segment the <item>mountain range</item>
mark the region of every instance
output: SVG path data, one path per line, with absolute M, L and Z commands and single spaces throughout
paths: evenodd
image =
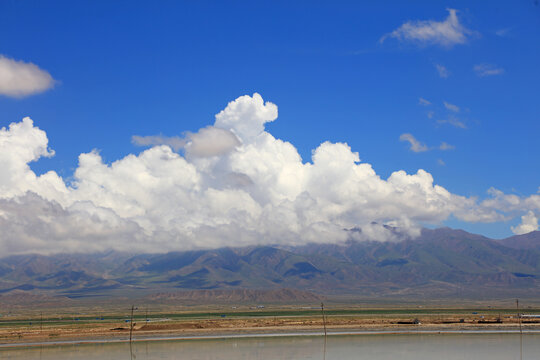
M 437 229 L 424 229 L 418 238 L 406 238 L 398 242 L 352 241 L 342 244 L 312 244 L 301 246 L 258 246 L 174 252 L 163 254 L 133 254 L 114 252 L 91 254 L 21 255 L 0 258 L 0 297 L 16 293 L 41 294 L 79 298 L 98 296 L 116 296 L 129 294 L 167 298 L 166 294 L 184 292 L 179 298 L 193 298 L 188 291 L 207 290 L 204 296 L 224 296 L 223 291 L 296 289 L 300 297 L 310 295 L 379 298 L 405 297 L 430 299 L 451 298 L 537 297 L 540 293 L 540 231 L 501 240 L 495 240 L 460 230 L 442 228 Z

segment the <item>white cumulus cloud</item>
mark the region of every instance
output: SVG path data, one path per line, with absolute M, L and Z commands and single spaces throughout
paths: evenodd
M 448 17 L 443 21 L 430 20 L 416 21 L 409 21 L 403 24 L 398 28 L 390 33 L 385 35 L 381 39 L 381 43 L 387 38 L 394 38 L 400 41 L 404 41 L 416 43 L 420 45 L 438 45 L 449 48 L 455 45 L 466 43 L 474 32 L 468 29 L 460 23 L 457 14 L 457 10 L 453 9 L 447 9 L 448 13 Z
M 264 103 L 263 99 L 259 94 L 255 93 L 253 97 L 247 96 L 242 96 L 229 103 L 226 108 L 216 115 L 215 127 L 225 129 L 232 130 L 243 142 L 260 134 L 264 131 L 264 124 L 275 120 L 278 115 L 278 109 L 275 104 L 268 102 Z
M 324 142 L 313 150 L 311 159 L 304 161 L 293 144 L 276 138 L 264 129 L 264 124 L 277 118 L 277 106 L 256 95 L 237 98 L 217 115 L 214 124 L 181 138 L 183 153 L 176 152 L 165 139 L 154 139 L 146 144 L 152 146 L 138 154 L 130 154 L 111 163 L 105 163 L 97 150 L 80 154 L 78 164 L 68 183 L 53 170 L 37 176 L 27 164 L 53 155 L 46 133 L 27 118 L 0 131 L 0 254 L 74 252 L 90 252 L 110 249 L 152 252 L 264 244 L 303 244 L 311 242 L 340 242 L 349 239 L 395 240 L 395 236 L 382 228 L 385 224 L 399 227 L 412 236 L 417 235 L 421 224 L 439 224 L 451 215 L 463 221 L 488 222 L 503 220 L 517 212 L 540 205 L 540 194 L 517 199 L 493 190 L 489 199 L 483 201 L 454 194 L 436 184 L 431 174 L 421 169 L 411 175 L 402 170 L 393 172 L 387 179 L 382 178 L 345 143 Z M 346 230 L 357 227 L 363 228 L 362 236 Z
M 519 235 L 528 233 L 539 229 L 538 219 L 532 211 L 529 211 L 529 212 L 521 217 L 521 222 L 518 226 L 514 227 L 511 227 L 512 232 L 515 234 Z
M 241 144 L 239 140 L 234 133 L 229 130 L 210 126 L 201 129 L 196 133 L 191 134 L 188 136 L 189 140 L 185 147 L 187 155 L 198 157 L 209 157 L 223 155 L 233 150 Z
M 43 92 L 53 87 L 55 82 L 51 75 L 46 71 L 40 68 L 36 65 L 32 63 L 16 60 L 0 55 L 0 95 L 11 97 L 19 98 Z
M 530 210 L 536 212 L 540 212 L 540 194 L 533 194 L 527 197 L 524 197 L 513 194 L 507 194 L 495 188 L 489 188 L 488 193 L 491 197 L 482 201 L 483 206 L 507 212 L 518 212 L 524 210 Z

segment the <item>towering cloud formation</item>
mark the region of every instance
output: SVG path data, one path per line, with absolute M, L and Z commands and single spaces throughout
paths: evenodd
M 252 97 L 246 95 L 238 98 L 234 101 L 230 102 L 226 108 L 216 115 L 215 127 L 230 130 L 239 136 L 243 142 L 249 142 L 263 132 L 265 123 L 274 121 L 278 115 L 278 110 L 275 104 L 268 102 L 264 103 L 263 99 L 259 94 L 255 93 Z
M 311 162 L 304 162 L 292 144 L 275 138 L 264 129 L 264 124 L 277 119 L 277 106 L 263 100 L 259 94 L 239 97 L 217 115 L 215 123 L 174 143 L 185 150 L 181 156 L 157 136 L 145 143 L 152 146 L 138 155 L 129 155 L 110 164 L 104 163 L 97 151 L 79 155 L 78 166 L 69 185 L 53 171 L 37 177 L 27 163 L 55 154 L 48 147 L 47 135 L 28 118 L 0 130 L 0 226 L 0 254 L 72 251 L 93 251 L 111 249 L 154 252 L 197 248 L 257 244 L 300 244 L 310 242 L 339 242 L 349 238 L 393 241 L 395 236 L 381 224 L 398 226 L 413 236 L 418 233 L 418 223 L 441 223 L 451 214 L 465 221 L 497 221 L 522 210 L 518 203 L 507 212 L 502 205 L 508 195 L 493 191 L 492 204 L 456 195 L 435 184 L 431 175 L 422 169 L 413 175 L 397 170 L 386 180 L 379 177 L 369 164 L 361 162 L 358 154 L 346 144 L 325 142 L 313 150 Z M 518 199 L 532 211 L 538 211 L 536 200 Z M 346 230 L 361 227 L 363 232 Z

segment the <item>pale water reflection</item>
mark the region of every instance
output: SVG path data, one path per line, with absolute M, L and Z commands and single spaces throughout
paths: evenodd
M 0 359 L 41 359 L 45 360 L 82 359 L 135 359 L 139 360 L 154 359 L 189 359 L 206 360 L 229 359 L 324 359 L 324 337 L 277 337 L 275 338 L 252 338 L 200 340 L 143 341 L 133 343 L 131 356 L 129 343 L 92 344 L 35 347 L 31 348 L 10 348 L 0 349 Z M 512 334 L 434 334 L 430 335 L 385 335 L 329 336 L 326 347 L 326 360 L 366 359 L 373 360 L 386 359 L 415 360 L 439 359 L 458 360 L 503 360 L 520 359 L 520 336 Z M 539 360 L 540 348 L 540 334 L 525 334 L 523 338 L 523 360 Z

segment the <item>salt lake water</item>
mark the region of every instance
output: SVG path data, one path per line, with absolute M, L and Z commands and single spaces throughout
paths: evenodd
M 377 360 L 381 359 L 420 360 L 446 359 L 451 360 L 509 360 L 513 359 L 534 360 L 540 359 L 540 334 L 523 334 L 521 338 L 519 334 L 491 334 L 462 334 L 352 335 L 328 336 L 325 347 L 324 338 L 319 336 L 306 336 L 183 340 L 139 341 L 128 343 L 102 343 L 37 346 L 18 348 L 0 348 L 0 359 L 53 359 L 57 360 L 68 359 L 196 359 L 202 360 L 227 359 L 323 359 L 331 360 L 362 359 Z

